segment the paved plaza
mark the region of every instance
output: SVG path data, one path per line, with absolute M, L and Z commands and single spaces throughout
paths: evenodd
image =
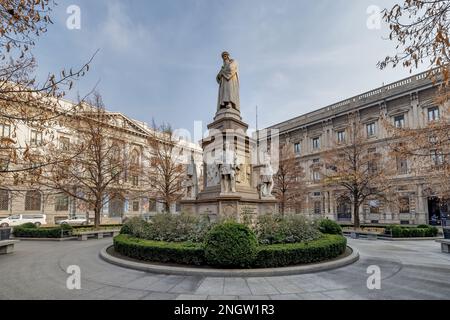
M 31 242 L 23 241 L 16 245 L 16 250 L 12 255 L 0 256 L 0 299 L 173 299 L 191 300 L 222 299 L 232 300 L 239 299 L 249 300 L 254 299 L 312 300 L 335 299 L 450 299 L 450 255 L 441 253 L 439 244 L 432 241 L 405 241 L 399 242 L 356 240 L 349 240 L 349 244 L 360 251 L 361 259 L 355 264 L 335 270 L 312 274 L 278 277 L 242 278 L 223 278 L 157 275 L 126 269 L 109 264 L 99 258 L 99 251 L 111 242 L 111 239 L 82 242 Z M 65 285 L 69 275 L 65 272 L 70 265 L 77 265 L 81 268 L 82 290 L 68 290 Z M 368 290 L 366 284 L 368 276 L 367 269 L 371 264 L 381 267 L 382 277 L 381 290 Z

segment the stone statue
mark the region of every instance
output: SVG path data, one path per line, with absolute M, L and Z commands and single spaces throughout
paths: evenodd
M 236 181 L 237 171 L 239 170 L 239 166 L 236 153 L 235 151 L 231 150 L 229 142 L 225 142 L 225 149 L 222 156 L 218 163 L 221 181 L 221 193 L 227 194 L 228 193 L 236 193 Z
M 261 169 L 260 174 L 260 183 L 259 187 L 260 197 L 263 198 L 272 198 L 272 194 L 274 183 L 273 177 L 274 173 L 273 169 L 271 165 L 271 160 L 269 155 L 266 155 L 264 163 L 264 165 Z
M 237 61 L 230 58 L 230 54 L 227 52 L 222 52 L 223 65 L 216 79 L 219 85 L 218 105 L 217 109 L 219 110 L 224 108 L 227 109 L 233 108 L 239 111 L 240 109 L 239 86 L 238 65 Z
M 194 155 L 192 153 L 189 165 L 187 167 L 187 172 L 185 180 L 182 183 L 182 185 L 185 189 L 185 198 L 188 199 L 196 199 L 198 194 L 198 180 L 197 167 L 194 159 Z

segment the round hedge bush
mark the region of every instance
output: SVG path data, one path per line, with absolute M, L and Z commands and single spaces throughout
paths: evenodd
M 244 225 L 232 222 L 227 222 L 216 226 L 207 234 L 204 245 L 206 262 L 210 265 L 225 268 L 246 268 L 251 267 L 256 256 L 258 248 L 258 242 L 255 234 L 250 228 Z
M 342 235 L 343 233 L 342 229 L 340 225 L 334 221 L 328 219 L 324 219 L 319 222 L 319 231 L 323 233 L 323 234 Z

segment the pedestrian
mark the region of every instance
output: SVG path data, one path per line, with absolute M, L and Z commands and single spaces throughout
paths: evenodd
M 437 215 L 435 214 L 433 214 L 431 218 L 432 225 L 435 226 L 437 225 Z

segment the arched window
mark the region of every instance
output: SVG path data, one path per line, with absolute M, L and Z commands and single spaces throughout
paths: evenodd
M 131 163 L 131 165 L 135 166 L 139 166 L 140 160 L 140 154 L 138 150 L 134 149 L 133 149 L 131 153 L 130 159 Z
M 8 211 L 9 209 L 9 190 L 4 189 L 0 189 L 0 211 Z
M 352 208 L 352 205 L 350 199 L 346 196 L 342 196 L 337 199 L 337 209 L 338 221 L 351 221 L 352 216 L 351 212 Z
M 109 217 L 112 218 L 116 218 L 123 217 L 124 213 L 125 204 L 125 200 L 123 198 L 119 197 L 113 197 L 109 203 Z
M 38 191 L 34 190 L 32 191 L 27 191 L 25 198 L 25 211 L 40 211 L 41 209 L 41 203 L 42 199 L 41 198 L 41 193 Z

